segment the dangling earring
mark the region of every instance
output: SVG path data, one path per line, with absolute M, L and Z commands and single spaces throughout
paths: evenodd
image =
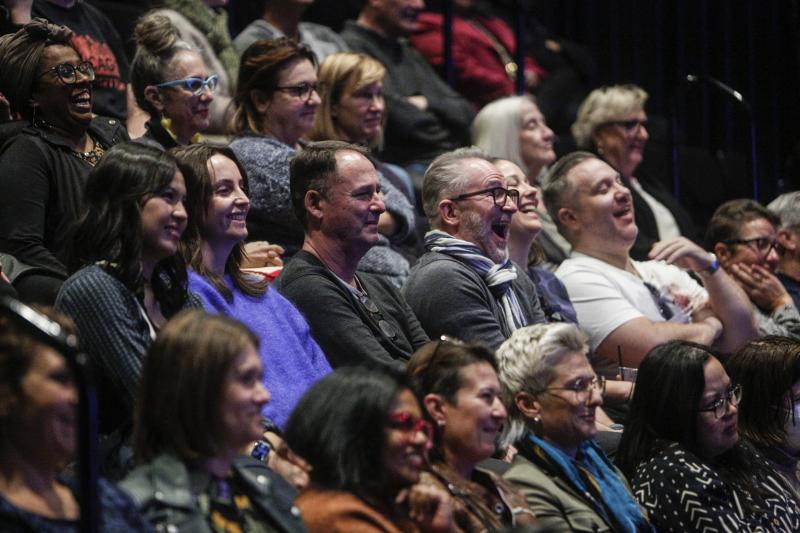
M 445 425 L 445 420 L 441 419 L 437 419 L 437 425 L 440 427 L 444 427 Z

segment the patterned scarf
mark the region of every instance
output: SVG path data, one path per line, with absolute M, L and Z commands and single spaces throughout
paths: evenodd
M 481 277 L 497 299 L 503 311 L 501 326 L 505 335 L 509 336 L 517 329 L 528 324 L 512 286 L 512 281 L 517 278 L 517 271 L 509 258 L 502 264 L 496 264 L 490 259 L 475 245 L 469 242 L 457 239 L 446 233 L 438 230 L 433 230 L 426 233 L 424 241 L 427 250 L 442 253 L 457 259 L 474 271 Z
M 203 0 L 164 0 L 164 7 L 175 10 L 188 20 L 205 36 L 227 73 L 231 86 L 235 85 L 238 76 L 239 58 L 231 39 L 228 27 L 228 13 L 222 9 L 213 9 L 207 6 Z

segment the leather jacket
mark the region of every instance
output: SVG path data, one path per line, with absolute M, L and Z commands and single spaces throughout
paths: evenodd
M 153 525 L 157 531 L 202 533 L 212 532 L 199 501 L 200 494 L 209 484 L 209 474 L 198 471 L 190 471 L 182 461 L 170 454 L 162 454 L 147 464 L 138 467 L 119 485 L 130 494 L 140 511 Z M 255 459 L 243 456 L 233 461 L 234 476 L 238 478 L 255 508 L 265 517 L 273 530 L 291 533 L 306 531 L 297 508 L 293 503 L 297 491 L 277 474 Z

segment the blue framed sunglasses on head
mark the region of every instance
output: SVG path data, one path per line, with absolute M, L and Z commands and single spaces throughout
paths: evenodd
M 179 86 L 181 85 L 188 90 L 195 96 L 202 94 L 206 86 L 213 95 L 219 84 L 219 79 L 218 75 L 212 75 L 204 80 L 199 77 L 192 77 L 183 79 L 167 81 L 156 85 L 157 88 Z

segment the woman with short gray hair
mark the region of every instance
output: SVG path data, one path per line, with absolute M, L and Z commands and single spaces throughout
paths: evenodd
M 637 504 L 624 477 L 611 463 L 593 439 L 596 434 L 595 411 L 603 402 L 604 379 L 595 375 L 586 357 L 588 349 L 586 336 L 574 324 L 550 323 L 519 328 L 498 350 L 496 355 L 504 401 L 508 410 L 509 424 L 502 438 L 504 444 L 514 444 L 519 450 L 504 477 L 516 484 L 537 516 L 538 522 L 544 529 L 579 531 L 648 531 L 652 529 L 645 513 Z

